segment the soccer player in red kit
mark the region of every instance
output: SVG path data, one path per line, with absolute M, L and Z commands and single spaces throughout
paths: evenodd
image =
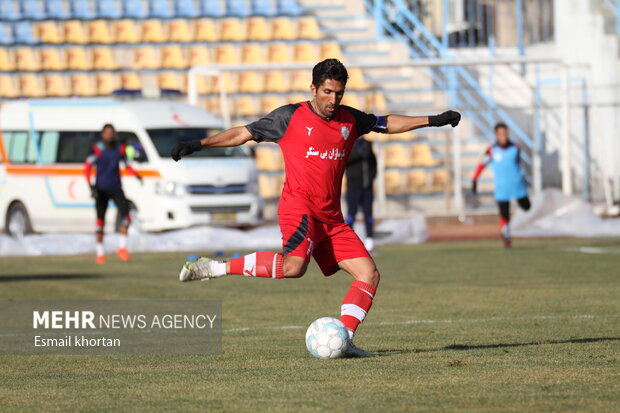
M 400 133 L 428 126 L 458 125 L 461 114 L 451 111 L 434 116 L 410 116 L 398 115 L 374 116 L 341 104 L 348 76 L 345 66 L 336 59 L 326 59 L 313 68 L 311 89 L 313 100 L 282 106 L 261 119 L 245 126 L 235 127 L 203 140 L 177 143 L 170 153 L 175 161 L 204 147 L 224 147 L 242 145 L 250 140 L 278 143 L 284 156 L 286 177 L 278 208 L 278 215 L 283 244 L 282 252 L 261 251 L 225 262 L 221 262 L 205 258 L 186 262 L 179 275 L 181 281 L 208 279 L 232 274 L 272 278 L 298 278 L 305 274 L 311 256 L 315 259 L 324 275 L 329 276 L 342 269 L 349 273 L 354 279 L 341 307 L 341 320 L 348 329 L 351 338 L 371 307 L 380 276 L 374 261 L 355 232 L 345 223 L 340 206 L 342 180 L 349 155 L 356 139 L 371 131 L 383 133 Z M 351 343 L 348 356 L 372 356 Z

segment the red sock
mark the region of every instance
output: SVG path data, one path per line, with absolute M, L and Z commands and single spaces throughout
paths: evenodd
M 357 280 L 352 282 L 350 289 L 344 299 L 341 309 L 341 320 L 346 327 L 353 333 L 359 325 L 364 319 L 372 304 L 373 299 L 376 292 L 376 288 L 367 283 Z
M 260 251 L 241 257 L 230 260 L 230 273 L 247 276 L 275 278 L 283 278 L 283 258 L 282 254 L 268 251 Z

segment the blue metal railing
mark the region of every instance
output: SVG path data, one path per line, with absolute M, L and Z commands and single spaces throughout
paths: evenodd
M 605 4 L 608 6 L 611 11 L 615 13 L 616 23 L 616 32 L 620 37 L 620 0 L 605 0 Z
M 492 98 L 483 91 L 479 83 L 472 75 L 469 70 L 462 66 L 446 66 L 428 69 L 436 85 L 448 93 L 452 105 L 459 108 L 484 135 L 488 135 L 497 120 L 507 124 L 513 136 L 527 148 L 533 149 L 532 139 Z M 414 58 L 437 58 L 452 59 L 448 47 L 450 43 L 445 36 L 446 31 L 445 27 L 441 30 L 444 34 L 441 42 L 409 8 L 404 0 L 366 0 L 367 7 L 371 10 L 377 24 L 377 33 L 381 38 L 384 32 L 404 42 Z M 523 161 L 531 167 L 531 158 L 526 150 L 523 154 Z M 445 0 L 443 14 L 447 14 L 447 0 Z

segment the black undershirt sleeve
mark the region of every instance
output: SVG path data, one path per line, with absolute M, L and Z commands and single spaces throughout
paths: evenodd
M 380 133 L 387 133 L 386 118 L 383 116 L 377 116 L 373 114 L 369 114 L 348 106 L 341 106 L 349 111 L 355 118 L 356 122 L 356 127 L 358 136 L 364 135 L 372 131 Z
M 285 134 L 290 120 L 294 112 L 301 105 L 297 104 L 289 104 L 276 109 L 264 117 L 245 126 L 251 134 L 256 142 L 272 142 L 277 143 Z

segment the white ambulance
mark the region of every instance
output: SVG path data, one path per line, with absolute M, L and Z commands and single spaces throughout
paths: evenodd
M 123 188 L 132 208 L 135 226 L 145 231 L 159 231 L 203 224 L 249 226 L 259 223 L 262 208 L 257 186 L 257 174 L 250 148 L 242 147 L 204 149 L 176 163 L 170 158 L 170 150 L 176 142 L 202 138 L 223 130 L 224 124 L 221 120 L 194 106 L 174 101 L 93 99 L 89 100 L 57 99 L 42 99 L 7 102 L 0 105 L 0 228 L 9 234 L 18 235 L 31 232 L 74 232 L 93 231 L 95 227 L 95 209 L 83 170 L 83 163 L 104 124 L 111 123 L 117 130 L 119 139 L 127 144 L 129 163 L 144 179 L 142 184 L 133 176 L 121 170 Z M 117 208 L 109 208 L 105 223 L 109 232 L 117 222 Z

